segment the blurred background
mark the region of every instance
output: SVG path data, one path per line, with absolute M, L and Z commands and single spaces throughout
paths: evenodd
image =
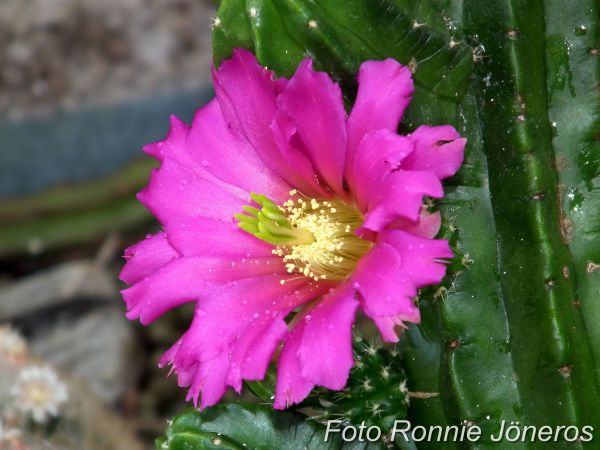
M 185 309 L 171 314 L 148 329 L 126 320 L 119 292 L 123 287 L 116 277 L 123 263 L 122 250 L 159 227 L 134 196 L 146 183 L 152 162 L 139 151 L 142 145 L 164 137 L 171 112 L 186 121 L 212 96 L 210 81 L 212 3 L 207 0 L 0 0 L 0 449 L 27 449 L 132 450 L 152 447 L 152 440 L 164 432 L 165 420 L 185 407 L 183 390 L 156 365 L 159 355 L 175 341 L 191 315 Z

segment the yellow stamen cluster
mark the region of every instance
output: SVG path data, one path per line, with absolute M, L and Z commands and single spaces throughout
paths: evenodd
M 356 236 L 355 230 L 363 224 L 363 218 L 361 214 L 354 206 L 337 199 L 314 199 L 299 197 L 286 201 L 280 209 L 285 215 L 294 230 L 302 230 L 311 234 L 313 239 L 308 239 L 304 242 L 291 245 L 279 245 L 273 250 L 273 254 L 283 257 L 286 264 L 286 268 L 289 273 L 298 273 L 316 280 L 342 280 L 352 273 L 361 257 L 370 250 L 372 243 Z M 293 197 L 297 195 L 297 191 L 293 190 L 289 193 Z

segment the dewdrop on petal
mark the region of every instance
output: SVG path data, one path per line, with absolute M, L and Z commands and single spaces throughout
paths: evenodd
M 16 381 L 11 391 L 14 403 L 17 409 L 29 416 L 37 423 L 46 423 L 50 418 L 59 416 L 60 408 L 68 399 L 68 393 L 66 385 L 59 379 L 55 371 L 47 366 L 40 366 L 34 365 L 23 368 L 19 373 Z

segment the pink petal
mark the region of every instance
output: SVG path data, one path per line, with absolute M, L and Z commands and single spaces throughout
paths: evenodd
M 277 93 L 274 81 L 274 74 L 258 64 L 254 55 L 245 49 L 234 49 L 231 59 L 223 61 L 218 70 L 212 69 L 213 81 L 217 97 L 227 124 L 235 131 L 246 137 L 252 146 L 261 154 L 272 150 L 272 140 L 268 127 L 272 121 L 276 110 L 276 105 L 275 101 Z
M 167 157 L 159 168 L 152 171 L 148 186 L 138 194 L 138 198 L 160 221 L 165 227 L 170 239 L 168 227 L 171 223 L 190 217 L 206 217 L 233 222 L 233 215 L 242 210 L 242 206 L 250 202 L 250 197 L 243 191 L 230 191 L 227 186 L 219 185 L 199 175 L 189 167 Z
M 415 150 L 412 155 L 405 160 L 402 165 L 403 169 L 420 171 L 425 170 L 434 172 L 439 179 L 444 179 L 455 174 L 462 164 L 466 142 L 466 138 L 461 138 L 457 131 L 452 126 L 447 125 L 432 127 L 424 125 L 418 128 L 409 136 L 415 143 Z
M 208 288 L 246 278 L 261 276 L 268 274 L 282 274 L 286 272 L 281 257 L 269 257 L 258 259 L 243 259 L 200 257 L 184 257 L 173 260 L 136 284 L 121 292 L 128 308 L 127 316 L 130 320 L 139 318 L 143 324 L 147 325 L 169 310 L 187 302 L 196 300 L 205 295 Z
M 179 349 L 181 345 L 184 335 L 175 342 L 161 357 L 158 364 L 160 368 L 166 367 L 167 365 L 171 364 Z M 180 379 L 183 375 L 183 373 L 180 373 Z M 191 377 L 189 377 L 189 382 L 191 383 Z
M 392 246 L 384 242 L 378 242 L 372 250 L 360 260 L 350 282 L 361 295 L 361 304 L 365 314 L 372 318 L 376 317 L 414 314 L 416 307 L 411 299 L 418 293 L 414 284 L 406 273 L 400 255 Z
M 197 369 L 193 372 L 193 380 L 185 400 L 188 401 L 192 400 L 196 408 L 198 406 L 198 399 L 201 393 L 200 406 L 200 410 L 219 402 L 227 389 L 227 376 L 230 364 L 229 358 L 229 354 L 225 352 L 210 360 L 197 365 Z
M 153 170 L 148 186 L 138 194 L 138 198 L 159 220 L 165 228 L 170 243 L 181 255 L 199 255 L 209 246 L 208 254 L 246 254 L 253 256 L 270 253 L 270 246 L 238 228 L 234 220 L 234 214 L 241 212 L 243 206 L 252 203 L 249 194 L 242 192 L 232 192 L 226 187 L 199 175 L 187 166 L 166 157 L 159 170 Z
M 356 100 L 347 122 L 348 138 L 348 153 L 346 161 L 346 175 L 349 182 L 353 182 L 354 157 L 360 142 L 366 133 L 379 129 L 386 129 L 396 132 L 403 113 L 411 100 L 414 89 L 410 70 L 393 59 L 387 59 L 383 61 L 368 61 L 363 63 L 359 69 L 358 78 L 359 87 Z
M 170 243 L 184 256 L 204 256 L 244 257 L 249 258 L 264 257 L 272 255 L 273 246 L 240 229 L 233 221 L 223 221 L 200 217 L 191 217 L 169 223 L 168 230 Z
M 273 313 L 279 313 L 283 315 L 300 304 L 313 298 L 314 294 L 309 288 L 301 289 L 304 284 L 313 285 L 305 279 L 292 279 L 290 274 L 284 275 L 270 275 L 242 280 L 205 291 L 196 311 L 196 316 L 190 329 L 186 334 L 189 338 L 184 339 L 177 354 L 176 367 L 187 367 L 194 363 L 212 359 L 236 342 L 247 326 L 254 322 L 260 322 L 265 315 L 272 318 Z M 288 280 L 284 285 L 280 284 L 281 279 Z M 314 285 L 314 291 L 319 292 L 318 286 Z
M 301 362 L 302 370 L 301 374 L 303 378 L 311 382 L 331 389 L 338 390 L 342 389 L 346 384 L 350 370 L 354 363 L 352 347 L 352 327 L 358 302 L 355 298 L 355 291 L 349 285 L 343 285 L 324 297 L 317 306 L 308 312 L 304 320 L 310 319 L 306 325 L 303 334 L 298 354 Z
M 398 326 L 405 328 L 404 322 L 420 323 L 420 312 L 418 308 L 417 308 L 410 314 L 406 315 L 402 314 L 394 316 L 375 317 L 373 320 L 375 324 L 378 328 L 385 342 L 398 342 L 399 339 L 395 329 Z
M 315 186 L 313 190 L 313 195 L 319 198 L 329 197 L 332 195 L 324 190 L 320 184 L 315 170 L 305 154 L 298 148 L 292 144 L 292 140 L 297 137 L 297 128 L 288 116 L 281 111 L 277 111 L 274 121 L 271 125 L 271 129 L 273 133 L 275 140 L 282 154 L 301 177 L 305 180 L 312 180 Z
M 172 114 L 170 117 L 170 128 L 166 136 L 163 140 L 145 145 L 142 150 L 149 155 L 152 156 L 160 162 L 164 160 L 166 154 L 170 155 L 173 159 L 184 158 L 187 156 L 185 152 L 186 147 L 185 142 L 189 129 L 188 125 Z
M 375 231 L 381 231 L 389 224 L 401 217 L 414 221 L 418 220 L 424 196 L 429 196 L 440 199 L 443 195 L 442 186 L 438 178 L 431 172 L 423 172 L 399 170 L 390 174 L 374 188 L 374 193 L 369 202 L 368 210 L 363 227 Z
M 420 214 L 418 221 L 412 221 L 407 219 L 401 218 L 395 221 L 389 228 L 400 229 L 417 236 L 432 239 L 438 235 L 441 225 L 441 215 L 439 211 L 429 213 L 425 207 L 423 207 Z
M 250 323 L 239 337 L 232 354 L 227 383 L 240 393 L 242 386 L 242 379 L 251 380 L 259 380 L 263 379 L 275 349 L 288 333 L 288 327 L 280 312 L 275 311 L 262 317 L 260 321 L 254 321 Z
M 302 369 L 299 357 L 298 355 L 305 325 L 305 321 L 301 321 L 291 332 L 283 348 L 278 361 L 278 367 L 274 406 L 275 409 L 284 409 L 305 399 L 313 388 L 315 384 L 303 378 L 301 374 Z
M 125 250 L 124 256 L 126 262 L 119 276 L 121 280 L 128 284 L 133 284 L 157 270 L 180 255 L 168 243 L 165 232 L 160 232 L 129 247 Z
M 361 210 L 366 210 L 373 188 L 379 184 L 392 171 L 399 167 L 403 159 L 413 151 L 413 143 L 410 139 L 385 129 L 368 132 L 359 144 L 355 158 L 352 178 L 354 182 L 351 188 Z
M 383 242 L 392 245 L 399 254 L 402 262 L 402 273 L 410 278 L 415 286 L 419 288 L 429 285 L 437 284 L 442 280 L 445 275 L 446 269 L 443 259 L 449 259 L 454 256 L 447 240 L 436 240 L 423 238 L 400 230 L 387 230 L 379 234 L 379 239 Z
M 282 336 L 288 331 L 283 319 L 294 308 L 323 294 L 331 285 L 311 283 L 304 279 L 293 279 L 287 274 L 283 276 L 266 276 L 248 279 L 207 290 L 203 294 L 203 300 L 197 304 L 195 316 L 189 329 L 180 340 L 161 359 L 161 365 L 171 363 L 178 376 L 179 385 L 190 386 L 189 397 L 196 399 L 202 394 L 201 407 L 216 403 L 225 391 L 227 383 L 237 389 L 241 389 L 241 378 L 263 375 L 273 352 Z M 280 278 L 288 280 L 284 285 L 279 283 Z
M 222 121 L 209 122 L 217 112 L 217 103 L 213 103 L 197 115 L 193 129 L 189 134 L 186 126 L 175 119 L 166 140 L 153 145 L 161 150 L 155 152 L 162 162 L 161 167 L 152 171 L 149 185 L 137 196 L 161 222 L 166 230 L 170 244 L 182 255 L 193 256 L 206 254 L 214 255 L 254 257 L 269 254 L 272 247 L 241 230 L 235 224 L 234 214 L 242 211 L 242 206 L 251 203 L 250 194 L 239 186 L 246 188 L 255 187 L 258 192 L 264 189 L 281 198 L 287 198 L 288 186 L 259 173 L 266 167 L 260 164 L 257 157 L 251 158 L 252 152 L 245 141 L 236 140 L 224 130 Z M 237 150 L 243 154 L 248 149 L 252 164 L 247 167 L 239 167 Z M 221 158 L 204 160 L 198 150 L 199 145 L 209 153 L 208 158 L 225 151 Z M 208 123 L 214 125 L 214 130 L 202 131 L 207 127 L 202 123 L 202 118 L 206 118 Z M 246 149 L 224 148 L 229 145 L 234 146 L 241 142 Z M 212 169 L 217 173 L 222 173 L 224 179 L 220 179 L 211 174 Z M 217 147 L 220 138 L 224 147 Z M 241 159 L 245 165 L 250 160 Z M 240 177 L 247 181 L 239 181 Z M 233 185 L 228 182 L 238 183 Z
M 258 192 L 276 201 L 284 201 L 288 199 L 290 186 L 265 163 L 260 156 L 247 141 L 231 131 L 225 122 L 218 101 L 213 99 L 210 103 L 196 113 L 186 142 L 187 150 L 194 159 L 196 164 L 215 177 L 249 192 Z
M 143 324 L 148 324 L 169 310 L 189 301 L 197 300 L 202 287 L 196 284 L 197 277 L 202 274 L 202 268 L 189 258 L 180 258 L 172 261 L 141 281 L 126 289 L 121 292 L 127 306 L 127 317 L 131 320 L 139 318 Z
M 231 59 L 225 60 L 217 70 L 213 70 L 213 80 L 216 95 L 226 122 L 233 132 L 237 133 L 245 138 L 261 157 L 273 170 L 290 184 L 300 189 L 308 195 L 318 192 L 318 187 L 313 179 L 303 179 L 281 152 L 276 143 L 270 127 L 274 119 L 276 111 L 276 97 L 285 84 L 275 80 L 273 73 L 258 65 L 255 56 L 246 50 L 242 49 L 235 49 Z
M 171 116 L 171 127 L 164 140 L 144 146 L 144 151 L 162 162 L 166 159 L 174 160 L 194 173 L 222 186 L 227 190 L 234 192 L 236 187 L 245 192 L 259 192 L 275 200 L 286 201 L 290 186 L 266 164 L 246 140 L 230 129 L 225 122 L 218 101 L 214 99 L 197 111 L 191 127 L 189 127 L 175 116 Z M 254 175 L 249 178 L 248 173 Z
M 345 114 L 341 91 L 338 84 L 332 81 L 326 73 L 313 71 L 311 60 L 305 59 L 301 63 L 284 90 L 277 99 L 277 103 L 281 110 L 287 114 L 295 125 L 304 150 L 321 178 L 326 181 L 330 188 L 340 195 L 344 195 L 342 183 L 346 146 Z

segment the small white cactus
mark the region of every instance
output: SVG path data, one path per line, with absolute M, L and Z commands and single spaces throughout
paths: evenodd
M 30 415 L 33 420 L 38 423 L 45 423 L 49 418 L 58 416 L 60 406 L 68 400 L 68 393 L 66 385 L 59 379 L 55 371 L 47 366 L 42 366 L 32 365 L 21 370 L 11 392 L 15 402 L 15 406 L 24 413 Z

